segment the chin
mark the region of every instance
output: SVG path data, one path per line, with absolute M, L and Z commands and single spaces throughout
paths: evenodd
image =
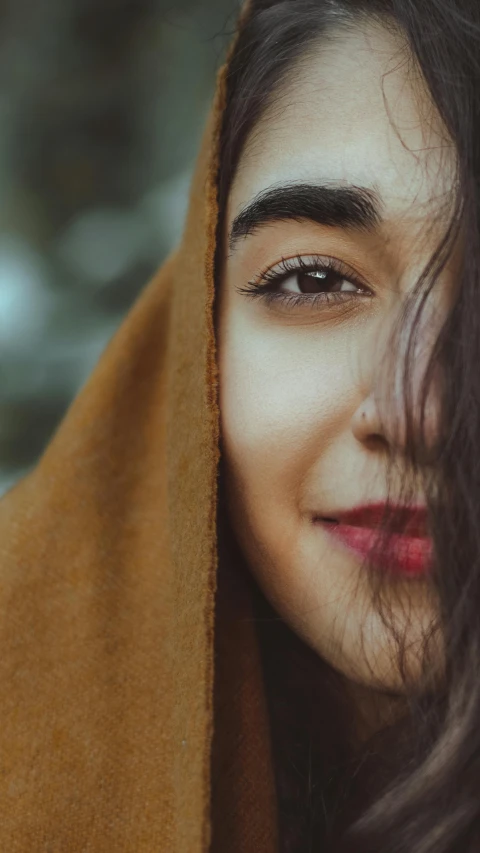
M 337 586 L 332 583 L 330 596 L 326 596 L 324 587 L 321 583 L 322 596 L 318 595 L 318 590 L 297 584 L 300 568 L 283 573 L 284 583 L 273 588 L 271 579 L 276 575 L 271 571 L 255 571 L 260 584 L 276 610 L 290 628 L 325 661 L 348 680 L 373 690 L 398 695 L 417 690 L 438 679 L 443 658 L 439 634 L 431 631 L 435 616 L 430 590 L 407 585 L 407 592 L 385 586 L 377 600 L 364 570 L 356 567 L 354 575 L 352 565 L 333 567 L 333 560 L 330 567 L 335 569 L 335 577 L 344 581 Z M 304 606 L 306 599 L 310 601 L 309 607 Z

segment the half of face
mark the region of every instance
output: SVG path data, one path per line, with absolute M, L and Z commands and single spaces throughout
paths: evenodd
M 411 479 L 407 502 L 401 486 L 407 476 L 402 369 L 411 328 L 405 306 L 411 304 L 417 282 L 447 224 L 456 158 L 403 40 L 374 23 L 344 31 L 331 43 L 318 45 L 296 66 L 248 140 L 231 189 L 226 217 L 225 248 L 218 317 L 222 432 L 231 523 L 248 562 L 264 592 L 289 625 L 326 660 L 351 679 L 395 692 L 404 686 L 396 662 L 398 647 L 392 636 L 400 631 L 410 649 L 407 669 L 412 680 L 419 677 L 422 644 L 435 616 L 435 598 L 429 579 L 431 549 L 421 480 Z M 435 338 L 449 303 L 455 272 L 450 262 L 430 295 L 417 331 L 411 379 L 414 399 L 419 391 Z M 424 430 L 434 443 L 437 418 L 434 394 L 427 400 Z M 372 578 L 380 578 L 391 626 L 372 597 Z M 393 508 L 387 533 L 381 532 L 387 496 Z

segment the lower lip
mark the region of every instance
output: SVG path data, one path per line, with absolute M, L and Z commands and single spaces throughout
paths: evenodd
M 403 534 L 382 534 L 376 529 L 329 522 L 321 522 L 322 526 L 334 538 L 342 543 L 349 550 L 364 560 L 368 557 L 368 564 L 377 569 L 405 577 L 416 578 L 424 576 L 430 571 L 432 555 L 432 546 L 431 539 L 427 537 L 414 537 Z M 377 549 L 381 557 L 381 563 L 376 556 Z

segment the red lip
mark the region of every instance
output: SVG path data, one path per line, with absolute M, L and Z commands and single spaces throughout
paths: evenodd
M 395 506 L 379 503 L 359 507 L 345 512 L 341 512 L 334 518 L 322 518 L 317 516 L 314 520 L 320 523 L 334 538 L 363 559 L 368 558 L 372 567 L 407 577 L 417 577 L 427 574 L 430 568 L 432 556 L 432 543 L 428 534 L 426 509 L 422 507 Z

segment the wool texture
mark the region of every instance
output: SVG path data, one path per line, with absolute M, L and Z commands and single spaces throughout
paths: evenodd
M 217 518 L 219 447 L 218 377 L 213 316 L 215 240 L 217 222 L 216 183 L 219 138 L 227 67 L 219 72 L 218 86 L 191 189 L 190 206 L 182 242 L 140 296 L 71 407 L 35 469 L 0 500 L 0 851 L 15 853 L 271 853 L 277 852 L 276 807 L 265 693 L 249 588 L 228 564 L 219 584 Z

